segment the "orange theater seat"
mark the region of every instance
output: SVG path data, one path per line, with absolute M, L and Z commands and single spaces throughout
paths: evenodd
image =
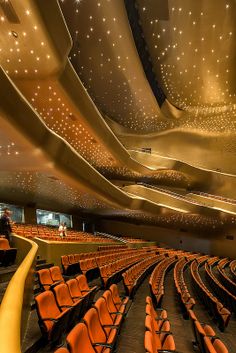
M 167 311 L 161 308 L 154 309 L 153 303 L 151 297 L 147 296 L 146 299 L 146 315 L 150 315 L 151 316 L 156 320 L 160 320 L 167 319 Z
M 63 312 L 60 312 L 59 307 L 58 307 L 54 296 L 51 291 L 44 291 L 44 292 L 35 297 L 36 307 L 37 312 L 39 320 L 39 325 L 43 336 L 47 338 L 50 342 L 55 343 L 61 342 L 62 337 L 64 333 L 65 333 L 67 329 L 67 325 L 71 314 L 71 310 L 67 309 Z
M 214 338 L 204 337 L 204 341 L 205 351 L 207 353 L 227 353 L 229 352 L 225 345 L 223 343 L 219 338 Z
M 58 281 L 64 282 L 64 278 L 63 277 L 59 266 L 53 266 L 49 268 L 50 274 L 53 281 L 54 282 L 60 282 Z
M 67 337 L 67 342 L 69 349 L 70 353 L 96 353 L 96 346 L 92 344 L 90 339 L 89 336 L 88 330 L 85 324 L 84 323 L 80 323 L 74 327 Z M 101 353 L 110 353 L 111 349 L 105 346 L 101 343 L 100 347 L 101 349 Z
M 54 283 L 51 277 L 49 269 L 42 269 L 38 271 L 37 272 L 38 278 L 40 286 L 42 290 L 49 290 Z
M 82 275 L 77 276 L 76 279 L 78 282 L 80 290 L 83 294 L 85 293 L 89 293 L 90 299 L 91 303 L 92 302 L 96 293 L 98 289 L 98 286 L 94 286 L 90 288 L 88 285 L 87 279 L 86 276 L 81 274 Z
M 121 306 L 125 306 L 127 305 L 129 301 L 129 297 L 127 297 L 121 298 L 119 294 L 118 287 L 116 284 L 112 284 L 109 289 L 112 295 L 112 298 L 115 305 L 117 309 L 118 310 L 119 310 Z
M 125 313 L 125 307 L 123 306 L 122 305 L 118 311 L 112 299 L 111 291 L 107 290 L 103 293 L 103 297 L 105 298 L 107 305 L 107 307 L 112 317 L 114 318 L 118 315 L 122 315 L 122 317 Z
M 145 320 L 145 324 L 146 330 L 152 331 L 158 333 L 162 331 L 169 332 L 170 332 L 170 324 L 169 320 L 165 319 L 161 319 L 157 321 L 151 316 L 149 315 L 147 315 Z
M 55 286 L 53 290 L 55 295 L 56 301 L 61 311 L 64 311 L 68 309 L 68 308 L 71 309 L 71 325 L 72 325 L 80 319 L 82 315 L 81 314 L 82 307 L 83 303 L 83 300 L 79 300 L 79 299 L 75 302 L 72 300 L 68 287 L 65 283 L 58 284 L 60 285 Z
M 81 316 L 86 312 L 88 307 L 90 304 L 90 293 L 86 292 L 82 293 L 80 289 L 78 281 L 75 279 L 70 279 L 72 280 L 68 280 L 66 283 L 68 287 L 70 295 L 74 303 L 75 302 L 79 302 L 77 301 L 83 299 L 83 306 Z
M 7 266 L 11 264 L 14 264 L 16 258 L 17 250 L 16 248 L 11 248 L 8 240 L 4 238 L 0 238 L 0 257 L 1 265 L 3 266 Z
M 174 340 L 172 334 L 168 333 L 156 334 L 146 330 L 145 335 L 144 344 L 146 352 L 148 353 L 167 352 L 175 352 L 175 345 Z
M 189 310 L 189 318 L 191 322 L 192 330 L 195 338 L 195 342 L 194 343 L 199 347 L 200 351 L 201 351 L 205 352 L 204 345 L 204 338 L 205 336 L 209 336 L 213 337 L 215 336 L 215 332 L 210 325 L 205 324 L 198 321 L 196 316 L 193 310 Z
M 107 307 L 107 305 L 106 300 L 102 297 L 100 297 L 96 302 L 94 306 L 97 310 L 99 317 L 101 323 L 107 335 L 108 334 L 111 332 L 112 328 L 116 328 L 117 330 L 120 328 L 122 321 L 122 317 L 123 316 L 119 315 L 115 317 L 112 317 Z
M 99 353 L 103 352 L 104 347 L 110 348 L 111 349 L 114 347 L 116 339 L 117 334 L 117 330 L 113 328 L 110 332 L 109 334 L 106 334 L 100 322 L 98 313 L 96 309 L 95 308 L 91 308 L 85 315 L 83 319 L 87 327 L 90 339 L 97 353 Z

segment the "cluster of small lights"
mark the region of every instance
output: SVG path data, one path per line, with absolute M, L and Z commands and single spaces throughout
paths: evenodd
M 31 103 L 34 108 L 43 119 L 48 127 L 63 138 L 79 153 L 94 166 L 100 165 L 102 160 L 103 165 L 107 167 L 115 165 L 115 163 L 111 155 L 103 145 L 97 141 L 91 133 L 89 133 L 88 128 L 81 120 L 77 112 L 73 110 L 71 106 L 67 103 L 65 98 L 61 92 L 60 88 L 56 82 L 51 82 L 49 86 L 47 82 L 42 82 L 32 87 L 32 84 L 26 85 L 19 83 L 18 84 L 21 90 Z
M 210 231 L 217 231 L 221 230 L 225 227 L 236 224 L 236 217 L 226 216 L 222 219 L 208 216 L 193 214 L 171 213 L 163 215 L 158 215 L 154 216 L 150 214 L 134 212 L 126 213 L 124 211 L 122 218 L 132 221 L 164 227 L 176 229 L 177 228 L 187 228 L 188 230 L 199 231 L 197 230 Z M 120 213 L 117 217 L 118 218 L 122 217 Z
M 41 68 L 47 68 L 52 72 L 54 68 L 52 62 L 47 62 L 51 57 L 47 49 L 47 38 L 44 37 L 39 25 L 33 24 L 31 20 L 32 12 L 26 8 L 24 15 L 25 25 L 18 28 L 18 32 L 10 29 L 9 23 L 3 16 L 1 20 L 4 23 L 3 34 L 7 40 L 7 46 L 3 46 L 0 50 L 1 57 L 0 62 L 5 70 L 14 80 L 25 96 L 51 129 L 69 142 L 73 148 L 94 166 L 100 165 L 101 161 L 105 167 L 113 166 L 115 163 L 111 155 L 87 130 L 88 130 L 76 117 L 76 115 L 60 93 L 59 89 L 52 84 L 47 85 L 44 81 L 39 84 L 35 84 L 32 80 L 27 85 L 22 79 L 42 77 Z M 8 147 L 7 151 L 0 147 L 0 153 L 6 152 L 8 154 L 12 153 Z M 36 32 L 40 40 L 35 41 L 32 36 Z M 31 26 L 33 31 L 28 31 Z M 15 150 L 15 154 L 19 153 Z
M 211 131 L 227 132 L 231 129 L 235 130 L 235 123 L 231 122 L 236 116 L 235 102 L 236 94 L 235 86 L 232 80 L 234 73 L 234 63 L 230 51 L 235 40 L 234 21 L 232 14 L 234 10 L 229 3 L 219 2 L 209 5 L 203 10 L 199 3 L 194 4 L 190 2 L 185 4 L 177 7 L 173 0 L 169 5 L 169 21 L 163 21 L 159 18 L 160 10 L 156 4 L 142 0 L 137 0 L 143 31 L 150 53 L 157 77 L 171 103 L 189 113 L 188 118 L 179 121 L 176 125 L 185 128 L 196 128 Z M 227 26 L 222 27 L 222 15 Z M 227 104 L 228 113 L 224 111 Z M 219 113 L 215 115 L 216 109 Z M 204 117 L 205 113 L 209 119 Z
M 17 188 L 17 193 L 20 193 L 25 196 L 30 196 L 36 200 L 50 200 L 58 204 L 66 204 L 71 207 L 90 210 L 97 209 L 112 208 L 109 204 L 96 198 L 91 194 L 85 192 L 82 188 L 79 191 L 74 189 L 60 180 L 49 175 L 35 172 L 24 171 L 26 172 L 13 172 L 9 173 L 5 172 L 0 172 L 0 191 L 5 192 L 7 191 L 9 198 L 12 192 L 14 194 Z
M 137 132 L 143 133 L 157 131 L 161 131 L 172 127 L 172 122 L 166 119 L 161 118 L 157 104 L 146 81 L 143 77 L 142 68 L 137 58 L 137 54 L 134 48 L 128 54 L 124 49 L 124 43 L 131 39 L 129 26 L 125 27 L 123 25 L 122 11 L 117 17 L 117 10 L 112 2 L 102 1 L 97 4 L 97 8 L 92 1 L 85 1 L 78 4 L 66 1 L 61 2 L 62 9 L 72 36 L 74 45 L 70 55 L 71 62 L 78 73 L 84 85 L 96 104 L 102 112 L 120 124 Z
M 105 175 L 107 178 L 115 180 L 127 180 L 135 182 L 142 182 L 155 185 L 157 184 L 160 185 L 171 186 L 175 185 L 177 187 L 182 188 L 186 188 L 190 186 L 191 182 L 190 178 L 185 174 L 181 172 L 173 170 L 162 170 L 155 173 L 149 174 L 142 174 L 135 172 L 131 171 L 125 167 L 113 168 L 115 167 L 105 168 L 101 168 L 101 167 L 97 169 L 101 174 Z
M 35 75 L 35 78 L 38 74 L 42 75 L 50 72 L 55 69 L 55 63 L 52 59 L 52 55 L 47 37 L 39 25 L 33 22 L 34 21 L 31 9 L 25 9 L 25 11 L 22 10 L 22 24 L 20 27 L 17 25 L 9 25 L 9 21 L 4 17 L 6 16 L 0 14 L 1 33 L 4 39 L 0 44 L 0 63 L 6 72 L 8 74 L 17 79 L 22 77 Z
M 81 78 L 92 97 L 102 111 L 123 125 L 141 133 L 160 131 L 178 126 L 189 128 L 208 129 L 212 131 L 229 132 L 236 131 L 236 106 L 232 100 L 235 96 L 231 86 L 231 79 L 232 71 L 228 64 L 230 58 L 226 53 L 223 63 L 216 55 L 217 44 L 211 51 L 213 63 L 205 55 L 203 60 L 199 60 L 199 47 L 194 49 L 198 63 L 190 63 L 184 59 L 191 56 L 191 52 L 178 52 L 176 62 L 169 62 L 169 55 L 172 50 L 179 50 L 179 41 L 175 42 L 172 48 L 168 45 L 157 59 L 159 71 L 169 96 L 174 103 L 186 111 L 179 123 L 160 118 L 156 103 L 146 89 L 140 83 L 140 71 L 133 68 L 133 58 L 121 50 L 122 45 L 127 38 L 118 29 L 122 27 L 119 17 L 106 17 L 102 11 L 104 1 L 97 3 L 98 12 L 99 16 L 89 15 L 87 19 L 78 7 L 87 2 L 76 1 L 76 14 L 83 17 L 92 25 L 83 31 L 79 28 L 75 28 L 73 34 L 74 44 L 70 59 L 80 73 Z M 51 55 L 47 42 L 47 38 L 39 33 L 40 29 L 37 25 L 28 26 L 26 31 L 19 31 L 9 30 L 9 24 L 4 16 L 0 16 L 0 25 L 4 25 L 5 35 L 9 44 L 0 48 L 0 63 L 6 71 L 15 81 L 36 110 L 51 129 L 64 138 L 86 159 L 93 165 L 100 168 L 102 173 L 141 179 L 153 180 L 157 183 L 178 183 L 189 184 L 189 180 L 184 174 L 173 171 L 163 171 L 150 176 L 140 175 L 120 166 L 102 144 L 97 141 L 86 126 L 82 123 L 55 83 L 40 82 L 27 85 L 16 78 L 38 78 L 45 67 L 53 68 Z M 2 179 L 7 184 L 18 185 L 23 192 L 27 193 L 31 191 L 36 193 L 40 190 L 47 192 L 48 198 L 62 200 L 66 192 L 71 204 L 87 209 L 108 207 L 85 192 L 77 193 L 61 181 L 49 180 L 40 174 L 18 173 L 14 178 L 9 178 L 9 183 Z M 156 36 L 159 41 L 157 47 L 164 43 L 164 36 L 171 31 L 167 26 L 155 19 L 151 24 L 156 26 Z M 13 155 L 19 154 L 13 142 L 6 146 L 0 146 L 0 154 Z M 233 30 L 226 34 L 222 34 L 218 40 L 234 41 L 234 34 Z M 184 30 L 178 28 L 177 23 L 173 31 L 183 38 L 185 34 Z M 207 66 L 212 65 L 212 69 L 203 70 L 204 74 L 200 74 L 200 62 Z M 40 39 L 37 43 L 32 39 L 29 27 L 37 34 Z M 78 42 L 86 49 L 92 50 L 93 56 L 87 56 L 88 52 L 77 47 Z M 176 77 L 176 71 L 182 64 L 181 79 Z M 210 70 L 215 70 L 220 64 L 223 69 L 215 75 Z M 98 30 L 102 24 L 106 30 L 104 35 Z M 207 40 L 207 36 L 203 36 L 199 39 L 204 44 Z M 31 10 L 25 10 L 25 16 L 30 18 Z M 143 13 L 148 13 L 150 9 L 146 5 Z M 179 8 L 178 13 L 183 14 L 185 9 Z M 213 23 L 212 30 L 217 30 L 217 26 Z M 207 93 L 203 98 L 202 92 L 204 88 Z M 109 44 L 112 50 L 104 49 Z M 34 45 L 30 49 L 26 42 Z M 204 12 L 199 15 L 204 19 Z M 217 226 L 212 220 L 212 227 Z M 195 69 L 198 76 L 194 76 Z M 91 45 L 96 42 L 96 47 Z M 172 8 L 173 13 L 177 10 Z M 201 85 L 196 84 L 199 80 Z M 193 16 L 192 11 L 189 16 Z M 32 60 L 27 59 L 32 56 Z
M 19 155 L 19 150 L 16 146 L 14 142 L 10 142 L 7 144 L 1 144 L 0 147 L 0 156 L 5 157 L 10 156 L 8 157 L 17 156 Z
M 18 32 L 11 29 L 8 21 L 4 21 L 5 25 L 5 38 L 12 43 L 13 49 L 7 45 L 0 50 L 3 54 L 7 55 L 9 49 L 10 54 L 5 63 L 4 56 L 1 59 L 1 64 L 6 71 L 14 80 L 18 87 L 34 108 L 41 116 L 49 128 L 68 141 L 73 148 L 78 152 L 90 163 L 97 168 L 101 166 L 106 169 L 117 167 L 119 168 L 119 164 L 114 159 L 107 149 L 89 130 L 80 119 L 77 111 L 74 111 L 63 94 L 55 81 L 41 81 L 42 76 L 39 68 L 50 67 L 50 71 L 53 71 L 53 66 L 52 59 L 48 65 L 48 60 L 52 55 L 47 54 L 47 38 L 43 36 L 40 29 L 40 25 L 32 23 L 33 14 L 31 10 L 26 9 L 24 13 L 24 23 L 29 24 L 17 28 Z M 34 41 L 32 34 L 36 31 L 41 40 Z M 26 63 L 30 63 L 30 68 L 22 69 Z M 29 34 L 29 27 L 33 28 Z M 31 45 L 26 45 L 25 40 Z

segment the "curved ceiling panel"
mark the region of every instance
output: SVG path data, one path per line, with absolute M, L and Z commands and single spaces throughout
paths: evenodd
M 162 15 L 163 9 L 162 2 L 153 0 L 148 1 L 142 0 L 137 0 L 143 30 L 155 70 L 157 76 L 160 80 L 167 96 L 171 103 L 180 108 L 192 112 L 203 110 L 209 114 L 215 110 L 224 113 L 226 107 L 234 109 L 236 85 L 234 78 L 235 66 L 235 23 L 236 3 L 231 0 L 201 0 L 197 1 L 191 0 L 169 0 L 167 7 L 168 16 L 164 19 Z
M 6 191 L 13 184 L 12 190 L 19 189 L 19 194 L 28 190 L 28 198 L 33 192 L 32 200 L 43 200 L 43 203 L 48 194 L 48 200 L 53 199 L 57 205 L 65 197 L 67 203 L 74 207 L 76 203 L 79 210 L 83 206 L 85 210 L 90 211 L 95 209 L 104 208 L 129 210 L 159 214 L 166 213 L 167 208 L 159 205 L 144 198 L 129 195 L 111 183 L 100 174 L 75 151 L 67 142 L 47 128 L 40 116 L 33 109 L 2 70 L 0 70 L 0 80 L 2 89 L 0 91 L 1 111 L 0 109 L 1 129 L 1 133 L 8 137 L 4 140 L 9 147 L 4 166 L 6 172 L 5 178 L 9 177 L 8 169 L 12 171 L 15 166 L 15 171 L 6 186 Z M 33 173 L 31 170 L 30 164 L 32 164 Z M 52 196 L 52 191 L 57 194 Z M 2 180 L 4 183 L 4 172 Z M 26 165 L 23 162 L 27 159 Z M 13 157 L 9 156 L 12 152 Z M 28 173 L 24 173 L 27 169 Z
M 62 1 L 61 5 L 73 38 L 73 46 L 70 59 L 97 106 L 92 102 L 67 58 L 72 43 L 57 1 L 26 0 L 20 1 L 12 0 L 16 17 L 12 23 L 0 10 L 1 31 L 0 36 L 0 64 L 7 73 L 8 77 L 1 70 L 1 138 L 0 153 L 5 157 L 2 163 L 0 189 L 2 196 L 16 197 L 45 205 L 52 201 L 55 207 L 65 207 L 69 210 L 83 209 L 87 212 L 140 215 L 151 214 L 160 215 L 163 222 L 179 212 L 200 212 L 198 224 L 225 225 L 229 220 L 212 206 L 213 222 L 209 219 L 208 207 L 194 205 L 160 193 L 157 199 L 151 191 L 143 193 L 146 198 L 139 197 L 143 191 L 132 185 L 133 195 L 124 192 L 104 178 L 97 170 L 114 179 L 144 181 L 167 184 L 175 187 L 190 188 L 200 185 L 209 191 L 217 187 L 223 194 L 233 188 L 234 182 L 226 187 L 226 179 L 216 179 L 220 173 L 236 174 L 234 158 L 235 151 L 234 84 L 228 83 L 230 92 L 225 89 L 224 107 L 218 93 L 224 90 L 223 70 L 216 75 L 210 86 L 204 70 L 209 70 L 203 65 L 211 63 L 208 55 L 203 61 L 197 56 L 199 80 L 187 66 L 186 72 L 179 74 L 177 64 L 171 64 L 171 60 L 176 60 L 184 65 L 190 65 L 192 52 L 188 50 L 177 60 L 172 54 L 171 42 L 173 35 L 167 25 L 173 27 L 174 16 L 178 22 L 178 29 L 183 20 L 182 14 L 188 10 L 188 4 L 183 0 L 176 1 L 171 11 L 175 12 L 178 3 L 178 15 L 161 17 L 161 12 L 156 13 L 157 3 L 139 1 L 139 11 L 146 41 L 150 47 L 150 52 L 155 63 L 155 71 L 165 89 L 170 102 L 166 101 L 160 110 L 144 73 L 133 39 L 123 1 L 91 1 Z M 228 9 L 235 10 L 230 2 L 225 8 L 225 26 L 222 30 L 225 43 L 221 53 L 229 52 L 230 60 L 234 57 L 232 39 L 234 35 Z M 194 5 L 188 17 L 200 15 L 200 29 L 205 31 L 204 16 L 211 24 L 212 17 L 207 16 L 206 3 L 213 4 L 208 0 Z M 161 60 L 152 53 L 158 53 L 161 46 L 155 47 L 155 35 L 148 36 L 154 21 L 151 17 L 159 15 L 155 24 L 155 32 L 160 40 L 169 41 Z M 137 153 L 137 147 L 151 148 L 158 153 L 146 159 Z M 181 76 L 190 73 L 191 84 L 187 86 L 184 79 L 181 92 L 177 75 Z M 192 33 L 194 45 L 207 51 L 205 44 L 206 35 L 201 41 Z M 199 168 L 211 169 L 217 173 L 200 172 L 174 159 L 188 163 Z M 110 118 L 119 129 L 114 128 L 124 147 L 107 125 Z M 215 9 L 216 19 L 224 2 L 220 0 Z M 217 47 L 215 36 L 217 27 L 212 27 L 213 45 Z M 229 64 L 227 70 L 227 81 L 233 67 Z M 208 100 L 210 87 L 216 94 Z M 183 30 L 179 28 L 179 36 L 185 40 Z M 183 44 L 180 39 L 176 48 L 182 48 Z M 166 89 L 171 80 L 171 93 Z M 204 185 L 205 175 L 211 176 Z M 205 87 L 206 91 L 203 98 L 201 92 Z M 171 102 L 183 109 L 179 111 Z M 224 37 L 229 29 L 229 39 Z M 160 155 L 173 159 L 164 160 Z M 130 155 L 126 148 L 134 150 Z M 191 27 L 187 21 L 186 31 Z
M 123 0 L 109 1 L 105 0 L 97 1 L 91 0 L 76 2 L 66 0 L 61 2 L 61 7 L 71 33 L 74 44 L 70 56 L 72 64 L 81 77 L 82 81 L 96 104 L 102 112 L 121 124 L 130 128 L 139 133 L 155 131 L 160 129 L 160 126 L 167 128 L 171 122 L 163 117 L 148 83 L 139 58 L 131 32 L 127 15 Z
M 163 168 L 158 166 L 154 169 L 133 159 L 112 132 L 102 118 L 99 112 L 88 95 L 70 64 L 66 60 L 71 42 L 58 6 L 56 0 L 48 3 L 25 1 L 23 6 L 12 0 L 16 13 L 21 17 L 21 22 L 13 25 L 5 19 L 0 38 L 2 45 L 0 63 L 27 99 L 44 120 L 47 126 L 69 142 L 83 157 L 103 174 L 113 178 L 130 178 L 138 180 L 162 180 L 169 184 L 181 179 L 189 179 L 188 184 L 192 182 L 193 177 L 182 173 L 178 171 L 165 173 L 165 179 L 155 171 Z M 12 48 L 6 45 L 6 39 L 10 42 Z M 37 34 L 41 37 L 41 41 L 36 40 Z M 57 68 L 53 63 L 57 61 Z M 63 45 L 58 49 L 60 43 Z

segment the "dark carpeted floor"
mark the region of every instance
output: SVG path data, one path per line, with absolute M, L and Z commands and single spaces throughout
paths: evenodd
M 118 340 L 116 353 L 145 353 L 144 344 L 144 338 L 145 328 L 144 324 L 145 320 L 145 299 L 147 295 L 150 295 L 149 284 L 148 285 L 149 276 L 141 285 L 137 292 L 133 303 L 122 328 L 121 334 Z M 184 320 L 180 311 L 179 303 L 177 301 L 175 288 L 173 278 L 173 270 L 168 273 L 165 282 L 165 295 L 161 306 L 167 310 L 169 319 L 171 324 L 171 330 L 173 333 L 178 353 L 188 353 L 193 352 L 191 328 L 189 322 Z

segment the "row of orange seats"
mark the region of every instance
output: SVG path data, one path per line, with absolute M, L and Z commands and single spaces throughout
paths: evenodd
M 205 262 L 205 271 L 206 279 L 208 282 L 210 286 L 216 294 L 218 298 L 222 301 L 227 309 L 236 313 L 236 296 L 234 295 L 228 290 L 223 286 L 213 273 L 212 268 L 211 262 L 207 262 L 206 264 Z
M 127 241 L 129 243 L 143 243 L 148 241 L 146 240 L 138 238 L 136 238 L 125 236 L 121 236 L 123 237 L 118 237 L 121 238 L 123 240 Z
M 188 264 L 192 261 L 193 257 L 188 258 L 184 257 L 178 261 L 175 265 L 174 270 L 174 279 L 175 285 L 179 299 L 184 318 L 188 319 L 188 311 L 193 308 L 195 304 L 195 300 L 191 295 L 185 282 L 184 277 L 184 271 Z
M 214 319 L 218 324 L 221 331 L 224 331 L 228 324 L 231 316 L 231 312 L 226 308 L 223 305 L 204 284 L 199 273 L 199 266 L 203 265 L 209 256 L 203 256 L 203 257 L 196 259 L 192 262 L 190 267 L 191 271 L 191 275 L 193 282 L 194 287 L 196 291 L 202 302 L 211 313 Z
M 30 238 L 38 237 L 44 240 L 65 241 L 69 241 L 92 242 L 112 242 L 115 241 L 102 236 L 96 235 L 96 236 L 90 233 L 79 231 L 72 230 L 68 229 L 66 237 L 62 238 L 59 235 L 58 228 L 55 228 L 39 225 L 36 226 L 28 224 L 14 224 L 13 227 L 13 232 L 17 234 L 25 237 Z
M 101 261 L 105 262 L 106 260 L 107 259 L 103 256 L 107 257 L 111 256 L 114 258 L 116 258 L 118 254 L 121 255 L 125 256 L 125 254 L 131 254 L 135 251 L 133 250 L 126 249 L 124 250 L 117 250 L 103 251 L 86 253 L 76 254 L 64 255 L 61 257 L 61 261 L 64 275 L 65 274 L 69 274 L 68 275 L 77 273 L 82 272 L 85 274 L 88 271 L 98 267 L 97 260 L 98 262 L 101 257 Z
M 147 256 L 147 258 L 139 262 L 131 267 L 125 272 L 122 274 L 124 287 L 125 287 L 126 293 L 130 298 L 133 298 L 137 289 L 146 275 L 160 259 L 160 256 L 155 254 L 155 252 L 151 253 L 147 253 L 146 258 Z
M 236 260 L 233 260 L 230 262 L 230 266 L 229 264 L 231 274 L 234 280 L 236 281 Z
M 168 319 L 167 311 L 163 309 L 155 309 L 152 301 L 151 297 L 147 296 L 146 299 L 146 311 L 145 326 L 146 330 L 145 334 L 144 343 L 145 349 L 147 353 L 168 352 L 176 352 L 176 349 L 173 335 L 170 329 L 171 329 L 170 323 Z
M 121 272 L 126 268 L 132 264 L 137 262 L 141 260 L 146 256 L 150 256 L 150 253 L 147 253 L 141 250 L 136 251 L 138 252 L 132 252 L 132 254 L 124 255 L 126 256 L 121 256 L 122 254 L 119 255 L 119 260 L 114 261 L 111 263 L 104 266 L 99 267 L 100 276 L 101 278 L 102 284 L 104 287 L 109 286 L 111 282 L 119 282 L 121 279 Z M 116 258 L 117 260 L 117 255 Z
M 234 295 L 236 295 L 236 285 L 235 281 L 232 280 L 229 276 L 225 270 L 225 267 L 229 264 L 230 260 L 226 259 L 221 259 L 223 260 L 220 260 L 217 266 L 217 270 L 218 270 L 219 277 L 224 286 Z
M 149 283 L 152 299 L 155 304 L 155 306 L 160 306 L 164 293 L 164 282 L 165 276 L 167 272 L 173 265 L 177 260 L 171 253 L 171 257 L 167 257 L 163 259 L 163 257 L 160 258 L 161 261 L 157 264 L 150 277 Z
M 64 347 L 59 348 L 55 353 L 109 353 L 114 350 L 126 312 L 126 306 L 128 302 L 128 298 L 122 299 L 119 294 L 118 289 L 116 285 L 112 285 L 109 289 L 104 292 L 102 296 L 96 302 L 93 307 L 87 311 L 83 318 L 83 322 L 76 325 L 68 335 Z
M 202 323 L 199 322 L 193 310 L 189 310 L 189 316 L 191 324 L 194 337 L 194 341 L 193 343 L 196 351 L 197 348 L 201 353 L 228 353 L 228 350 L 222 341 L 217 337 L 215 332 L 210 325 L 200 322 Z
M 39 324 L 43 337 L 47 339 L 52 344 L 60 344 L 64 333 L 71 329 L 81 318 L 89 307 L 91 306 L 95 291 L 94 288 L 89 288 L 86 277 L 82 275 L 80 275 L 75 278 L 71 279 L 66 282 L 64 280 L 59 283 L 57 282 L 55 286 L 50 286 L 50 290 L 46 290 L 35 297 L 36 308 L 39 320 Z M 43 279 L 42 273 L 43 269 L 38 272 L 40 281 Z M 43 286 L 45 287 L 45 282 Z
M 98 266 L 102 266 L 101 262 L 105 263 L 109 262 L 104 256 L 112 255 L 116 259 L 118 255 L 119 258 L 131 255 L 138 252 L 140 253 L 150 251 L 149 247 L 139 249 L 128 249 L 130 248 L 119 250 L 108 250 L 77 254 L 64 255 L 61 257 L 61 261 L 64 274 L 73 274 L 82 271 L 81 266 L 85 274 L 88 271 L 97 267 L 95 263 L 96 262 Z M 91 262 L 87 261 L 81 264 L 81 260 L 89 260 L 93 259 Z
M 106 246 L 100 246 L 98 247 L 98 251 L 111 250 L 117 250 L 126 249 L 128 248 L 127 245 L 108 245 Z

